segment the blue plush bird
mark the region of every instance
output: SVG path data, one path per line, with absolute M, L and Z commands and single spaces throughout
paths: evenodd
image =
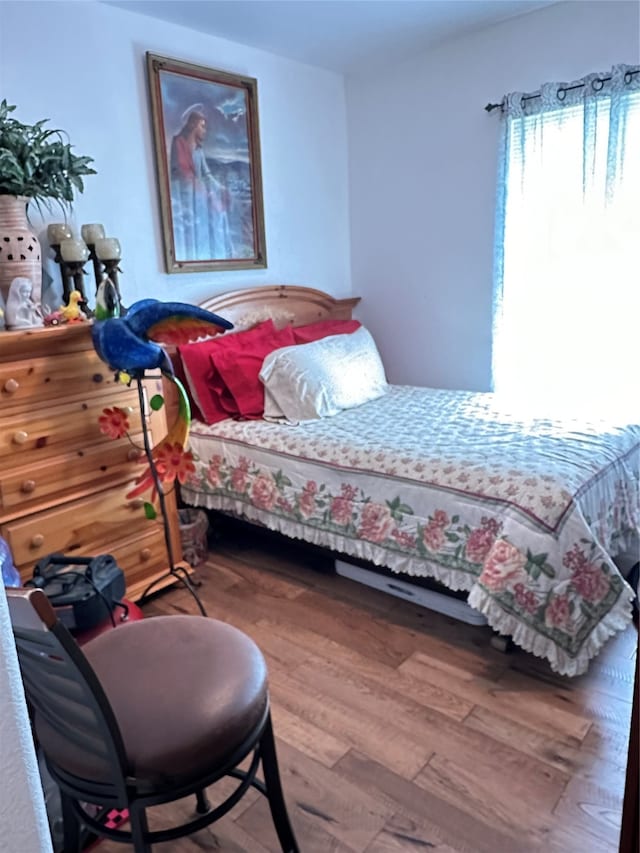
M 121 316 L 117 291 L 110 279 L 106 278 L 101 283 L 96 296 L 95 319 L 92 328 L 93 343 L 98 356 L 115 371 L 140 380 L 148 370 L 159 370 L 176 385 L 178 396 L 178 408 L 177 417 L 164 438 L 155 444 L 153 455 L 155 462 L 161 452 L 184 452 L 189 431 L 190 409 L 188 398 L 182 383 L 175 377 L 171 360 L 160 344 L 178 345 L 219 334 L 234 327 L 232 323 L 213 313 L 189 304 L 177 302 L 163 302 L 153 299 L 140 300 L 129 308 L 125 316 Z M 148 471 L 139 478 L 138 485 L 128 497 L 136 496 L 154 485 Z

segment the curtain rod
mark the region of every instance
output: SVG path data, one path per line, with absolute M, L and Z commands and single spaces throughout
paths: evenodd
M 557 93 L 558 97 L 561 93 L 565 94 L 570 91 L 582 88 L 587 84 L 584 83 L 578 83 L 571 86 L 559 86 Z M 504 109 L 504 99 L 498 103 L 489 103 L 483 108 L 489 113 L 496 109 Z M 604 83 L 611 80 L 611 75 L 594 79 L 591 84 L 597 83 L 601 84 L 599 88 L 594 87 L 595 91 L 599 91 L 603 87 Z M 624 82 L 628 84 L 634 75 L 640 73 L 640 69 L 631 71 L 627 71 L 624 76 Z M 541 97 L 541 92 L 535 92 L 528 95 L 523 95 L 521 99 L 523 102 Z M 559 98 L 561 102 L 565 97 Z

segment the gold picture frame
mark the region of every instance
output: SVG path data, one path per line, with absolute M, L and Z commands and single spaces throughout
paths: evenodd
M 166 269 L 170 273 L 259 268 L 267 267 L 258 117 L 257 79 L 196 65 L 147 52 L 147 67 Z

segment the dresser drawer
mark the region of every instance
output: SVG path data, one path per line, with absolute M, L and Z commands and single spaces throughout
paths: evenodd
M 137 393 L 121 386 L 122 390 L 110 396 L 88 397 L 86 401 L 82 400 L 56 405 L 41 405 L 30 413 L 16 412 L 3 417 L 0 429 L 0 468 L 12 467 L 37 466 L 46 458 L 70 452 L 76 447 L 83 448 L 95 443 L 110 444 L 111 440 L 101 433 L 98 420 L 104 408 L 116 406 L 130 409 L 129 420 L 131 432 L 139 433 L 142 428 Z
M 127 591 L 127 596 L 133 600 L 139 598 L 148 586 L 152 578 L 167 571 L 169 563 L 167 551 L 162 528 L 148 521 L 149 527 L 148 533 L 143 528 L 141 533 L 130 539 L 119 543 L 111 552 L 125 572 Z
M 12 362 L 0 363 L 0 402 L 3 412 L 12 407 L 38 405 L 44 401 L 56 401 L 63 397 L 92 396 L 104 389 L 106 393 L 122 387 L 121 383 L 115 383 L 114 374 L 92 349 L 79 353 L 57 354 L 54 347 L 50 355 L 42 357 Z
M 0 528 L 0 533 L 8 542 L 16 565 L 19 569 L 31 571 L 35 562 L 43 556 L 53 552 L 81 555 L 94 555 L 100 553 L 109 553 L 120 542 L 138 532 L 147 533 L 155 527 L 161 530 L 160 521 L 150 521 L 145 517 L 142 500 L 127 501 L 125 495 L 132 487 L 133 480 L 85 498 L 70 502 L 59 507 L 5 523 Z
M 46 460 L 37 465 L 6 469 L 0 473 L 0 507 L 5 514 L 22 514 L 27 511 L 35 512 L 42 503 L 61 503 L 87 491 L 94 491 L 125 480 L 130 480 L 133 474 L 143 473 L 144 467 L 139 463 L 144 457 L 142 434 L 131 435 L 131 441 L 124 439 L 95 445 Z
M 77 556 L 93 556 L 111 552 L 125 573 L 129 595 L 139 596 L 153 579 L 165 574 L 168 564 L 163 526 L 159 518 L 151 521 L 144 516 L 143 500 L 127 501 L 126 496 L 145 469 L 144 454 L 136 461 L 142 442 L 142 417 L 136 383 L 128 388 L 115 380 L 113 373 L 97 356 L 92 345 L 90 323 L 0 333 L 0 535 L 6 538 L 23 580 L 31 578 L 36 561 L 53 552 Z M 115 407 L 128 410 L 130 439 L 113 440 L 100 432 L 99 419 L 104 409 Z M 176 563 L 181 561 L 180 538 L 175 496 L 171 489 L 165 498 Z M 158 440 L 166 431 L 166 410 L 151 411 L 145 406 L 152 439 Z M 155 377 L 144 382 L 145 398 L 162 392 L 162 381 Z

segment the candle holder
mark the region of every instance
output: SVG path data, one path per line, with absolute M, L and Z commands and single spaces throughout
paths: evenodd
M 89 259 L 92 263 L 96 285 L 96 292 L 102 279 L 102 264 L 95 251 L 95 243 L 87 243 L 87 247 L 89 251 Z
M 66 305 L 70 293 L 73 288 L 71 271 L 66 267 L 61 252 L 61 242 L 67 240 L 71 240 L 73 236 L 72 231 L 67 223 L 50 223 L 47 229 L 47 235 L 50 246 L 54 253 L 54 262 L 60 265 L 63 290 L 63 299 Z
M 86 273 L 84 266 L 89 257 L 89 252 L 85 243 L 81 240 L 65 239 L 60 243 L 59 250 L 56 254 L 59 258 L 63 288 L 63 301 L 68 305 L 72 289 L 80 293 L 84 312 L 88 317 L 94 315 L 88 306 L 84 283 L 84 277 Z
M 50 243 L 50 247 L 54 253 L 54 262 L 60 265 L 61 276 L 63 291 L 63 300 L 67 305 L 68 303 L 69 294 L 73 288 L 73 277 L 67 265 L 64 261 L 60 252 L 60 243 Z
M 121 249 L 119 241 L 115 238 L 104 238 L 96 240 L 93 249 L 99 265 L 100 263 L 103 269 L 96 273 L 96 284 L 98 287 L 104 276 L 108 277 L 112 282 L 116 291 L 121 315 L 125 314 L 126 310 L 122 302 L 118 274 L 123 272 L 120 267 Z
M 89 259 L 92 263 L 96 285 L 96 291 L 99 286 L 102 279 L 102 267 L 96 251 L 96 241 L 105 238 L 105 230 L 103 225 L 99 223 L 90 223 L 81 225 L 81 235 L 86 244 L 89 251 Z

